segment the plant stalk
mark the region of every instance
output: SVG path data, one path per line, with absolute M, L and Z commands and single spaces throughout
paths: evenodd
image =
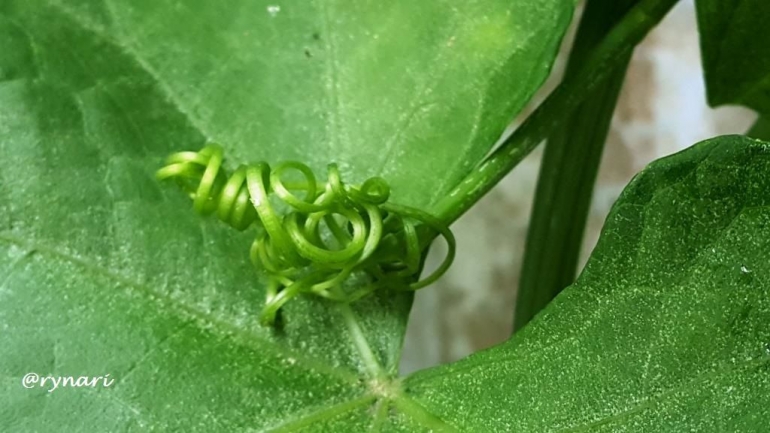
M 669 10 L 676 4 L 677 0 L 642 0 L 632 9 L 601 43 L 578 74 L 567 77 L 543 103 L 508 139 L 457 186 L 438 203 L 434 209 L 437 216 L 447 223 L 453 222 L 469 209 L 548 136 L 550 132 L 559 127 L 569 114 L 598 87 L 604 84 L 606 80 L 654 26 L 658 24 Z
M 514 332 L 524 326 L 562 290 L 574 281 L 596 178 L 612 118 L 631 57 L 629 53 L 619 60 L 614 70 L 606 79 L 605 85 L 595 89 L 549 137 L 545 147 L 525 249 L 524 261 L 518 289 L 514 319 Z M 612 28 L 639 0 L 588 0 L 569 59 L 566 76 L 579 72 L 580 67 Z

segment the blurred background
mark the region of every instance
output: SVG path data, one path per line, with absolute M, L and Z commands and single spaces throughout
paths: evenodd
M 417 293 L 411 314 L 401 365 L 402 374 L 456 360 L 480 350 L 507 340 L 512 331 L 514 302 L 524 250 L 527 228 L 542 152 L 542 145 L 484 199 L 453 226 L 458 242 L 458 253 L 452 268 L 436 285 Z M 626 78 L 604 152 L 583 244 L 582 263 L 586 260 L 597 240 L 604 221 L 612 205 L 630 179 L 650 162 L 683 149 L 701 140 L 719 135 L 745 132 L 756 118 L 752 111 L 737 107 L 710 108 L 706 105 L 694 4 L 692 0 L 683 0 L 636 50 Z M 566 39 L 550 79 L 521 116 L 528 114 L 558 82 L 566 62 L 566 54 L 572 40 L 571 34 Z M 437 244 L 428 259 L 427 267 L 435 266 L 444 256 L 443 246 Z

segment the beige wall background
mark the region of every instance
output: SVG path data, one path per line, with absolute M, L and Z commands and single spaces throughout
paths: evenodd
M 405 373 L 458 359 L 508 339 L 512 330 L 513 307 L 528 222 L 542 151 L 542 146 L 519 166 L 484 199 L 453 226 L 458 242 L 458 254 L 452 269 L 435 285 L 417 293 L 405 341 L 401 369 Z M 583 247 L 583 263 L 598 239 L 600 230 L 610 208 L 631 178 L 651 161 L 678 151 L 706 138 L 725 134 L 745 132 L 756 118 L 751 111 L 737 107 L 708 108 L 705 98 L 694 5 L 692 0 L 683 0 L 637 49 L 634 55 L 614 118 L 599 173 Z M 554 69 L 554 74 L 532 104 L 538 104 L 557 81 L 566 60 L 563 52 Z M 438 244 L 428 259 L 430 268 L 443 257 L 442 247 Z

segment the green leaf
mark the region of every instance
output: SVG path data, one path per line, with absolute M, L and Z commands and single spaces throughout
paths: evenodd
M 545 78 L 572 11 L 572 1 L 479 0 L 473 1 L 310 1 L 296 2 L 228 1 L 69 1 L 7 0 L 0 3 L 0 340 L 0 431 L 253 431 L 311 426 L 314 431 L 358 431 L 387 422 L 389 406 L 378 403 L 391 394 L 411 296 L 380 295 L 348 307 L 306 298 L 286 306 L 283 329 L 265 329 L 256 323 L 264 297 L 263 279 L 246 258 L 253 233 L 239 233 L 215 220 L 195 215 L 183 193 L 152 179 L 164 156 L 173 151 L 200 148 L 208 139 L 223 143 L 231 165 L 248 161 L 298 159 L 322 173 L 327 163 L 339 161 L 344 180 L 359 184 L 366 176 L 381 174 L 392 184 L 395 202 L 427 208 L 469 172 Z M 116 382 L 110 388 L 22 388 L 21 377 L 30 372 L 56 376 L 111 376 Z M 400 412 L 406 426 L 420 422 Z
M 743 104 L 765 114 L 770 112 L 770 34 L 767 30 L 767 24 L 770 20 L 770 3 L 765 0 L 726 1 L 722 0 L 696 0 L 701 40 L 701 48 L 709 103 L 714 106 L 729 104 Z
M 770 424 L 770 191 L 770 144 L 735 135 L 711 140 L 652 164 L 632 181 L 613 208 L 596 249 L 580 278 L 509 342 L 459 362 L 413 375 L 403 385 L 413 402 L 431 416 L 462 431 L 567 432 L 764 432 Z

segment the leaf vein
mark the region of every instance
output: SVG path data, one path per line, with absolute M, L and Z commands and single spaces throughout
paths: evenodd
M 168 306 L 169 310 L 182 319 L 194 318 L 196 323 L 202 322 L 211 324 L 211 327 L 200 327 L 204 330 L 209 329 L 215 330 L 223 335 L 231 338 L 233 342 L 242 346 L 264 351 L 271 351 L 276 356 L 287 359 L 293 359 L 305 368 L 329 375 L 353 384 L 358 384 L 359 377 L 355 372 L 326 364 L 322 360 L 306 356 L 288 348 L 279 346 L 260 335 L 238 327 L 228 322 L 180 301 L 161 291 L 153 289 L 147 285 L 129 279 L 116 273 L 109 269 L 96 265 L 84 259 L 62 252 L 55 248 L 38 244 L 34 245 L 20 239 L 4 234 L 0 234 L 0 241 L 36 251 L 43 256 L 47 255 L 81 267 L 90 272 L 104 277 L 157 299 L 161 300 L 163 304 Z

